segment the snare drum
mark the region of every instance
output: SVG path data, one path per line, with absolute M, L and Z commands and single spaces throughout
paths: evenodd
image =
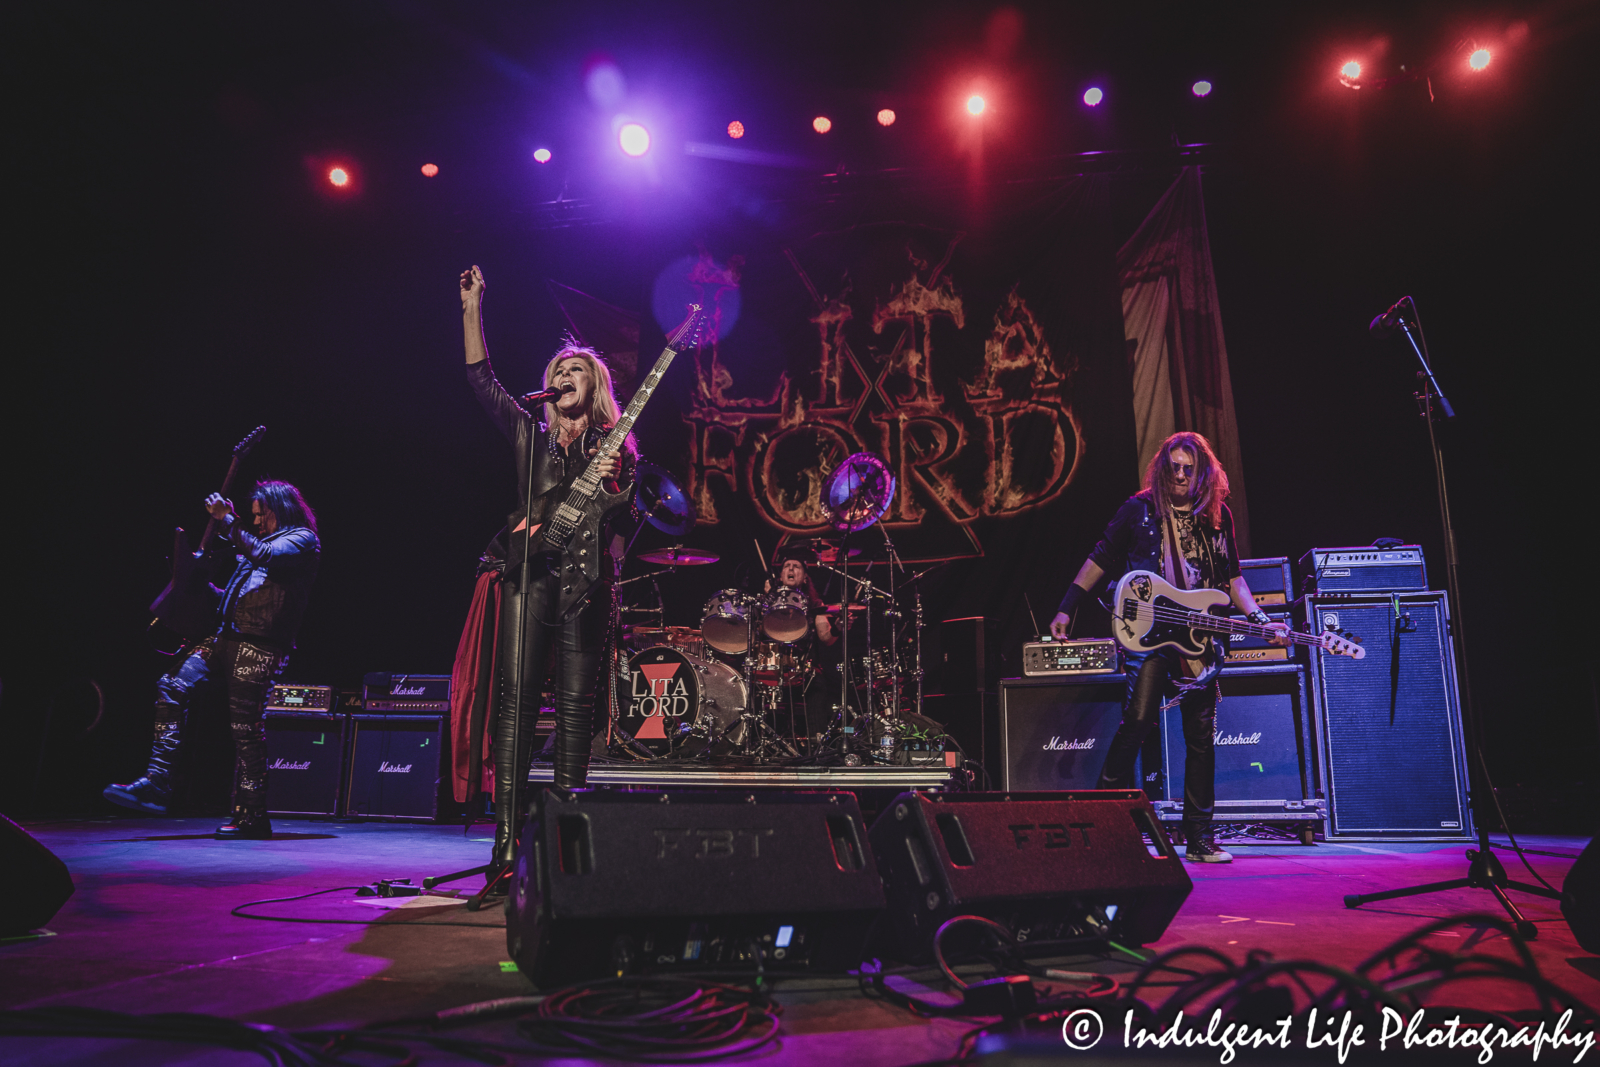
M 790 587 L 781 587 L 765 597 L 762 607 L 761 628 L 766 637 L 772 641 L 789 644 L 802 640 L 809 634 L 811 623 L 806 595 L 798 589 Z
M 749 646 L 750 632 L 749 624 L 753 603 L 752 598 L 739 590 L 730 588 L 718 591 L 706 603 L 703 610 L 700 631 L 707 645 L 714 650 L 730 654 L 743 654 Z
M 725 664 L 696 657 L 669 646 L 659 646 L 643 650 L 630 657 L 619 704 L 618 726 L 642 746 L 661 756 L 676 748 L 691 756 L 723 744 L 729 731 L 741 725 L 740 718 L 747 705 L 746 688 L 737 671 Z

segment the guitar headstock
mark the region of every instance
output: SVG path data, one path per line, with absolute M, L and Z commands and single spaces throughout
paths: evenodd
M 265 431 L 265 426 L 261 424 L 240 440 L 233 450 L 233 455 L 242 459 L 251 451 Z
M 1336 631 L 1328 630 L 1318 635 L 1321 648 L 1328 653 L 1348 656 L 1359 661 L 1365 657 L 1366 651 L 1357 639 L 1352 639 Z
M 689 348 L 697 347 L 701 344 L 708 318 L 700 304 L 690 304 L 685 321 L 669 335 L 666 347 L 677 353 Z

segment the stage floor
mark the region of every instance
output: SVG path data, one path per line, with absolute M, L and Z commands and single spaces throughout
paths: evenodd
M 54 937 L 0 945 L 0 1002 L 6 1007 L 86 1006 L 132 1013 L 197 1012 L 294 1029 L 357 1025 L 532 991 L 525 979 L 508 968 L 501 913 L 447 907 L 384 912 L 355 902 L 352 890 L 255 910 L 279 916 L 378 923 L 371 925 L 271 922 L 230 916 L 244 902 L 463 869 L 486 859 L 490 843 L 486 825 L 466 837 L 458 826 L 276 820 L 272 841 L 219 843 L 210 835 L 218 819 L 104 818 L 26 823 L 72 870 L 78 892 L 48 926 Z M 1343 895 L 1457 877 L 1464 873 L 1463 845 L 1406 844 L 1230 845 L 1238 860 L 1230 865 L 1188 865 L 1196 889 L 1155 950 L 1206 945 L 1238 961 L 1251 949 L 1348 966 L 1433 918 L 1498 908 L 1484 891 L 1461 890 L 1346 910 Z M 778 985 L 785 1008 L 780 1044 L 745 1058 L 771 1064 L 892 1067 L 948 1057 L 970 1022 L 926 1019 L 859 995 L 853 981 L 807 979 Z M 0 1059 L 9 1064 L 258 1064 L 255 1054 L 172 1043 L 78 1039 L 0 1039 Z M 1600 958 L 1579 951 L 1554 901 L 1512 892 L 1541 933 L 1530 947 L 1545 976 L 1589 1003 L 1600 1004 Z M 1437 1003 L 1511 1010 L 1535 1006 L 1531 994 L 1498 981 L 1453 985 Z M 1509 941 L 1468 921 L 1429 939 L 1434 946 L 1512 957 Z M 460 1035 L 516 1043 L 513 1023 L 496 1021 L 459 1031 Z M 1576 857 L 1583 839 L 1538 837 L 1524 845 Z M 1534 855 L 1535 868 L 1558 888 L 1571 859 Z M 1073 968 L 1128 976 L 1133 963 L 1094 961 Z M 1530 880 L 1511 854 L 1501 853 L 1512 878 Z M 421 1063 L 471 1062 L 425 1051 Z

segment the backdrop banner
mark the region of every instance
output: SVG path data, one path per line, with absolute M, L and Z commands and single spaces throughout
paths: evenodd
M 986 616 L 1007 672 L 1033 628 L 1028 604 L 1045 626 L 1066 584 L 1118 503 L 1136 487 L 1136 441 L 1106 177 L 1084 175 L 991 211 L 984 225 L 965 230 L 944 223 L 936 211 L 899 204 L 906 217 L 817 226 L 812 236 L 780 247 L 756 247 L 721 264 L 705 253 L 665 281 L 668 291 L 706 304 L 718 325 L 713 340 L 668 373 L 680 409 L 652 411 L 640 434 L 652 458 L 680 476 L 699 513 L 699 527 L 681 540 L 722 554 L 720 565 L 681 571 L 659 582 L 672 623 L 694 625 L 693 610 L 716 588 L 751 585 L 779 542 L 833 533 L 822 497 L 829 475 L 849 454 L 869 452 L 886 462 L 898 485 L 882 523 L 853 536 L 863 573 L 881 588 L 904 587 L 915 572 L 946 564 L 919 583 L 930 624 L 952 614 Z M 657 283 L 658 321 L 675 311 Z M 905 567 L 885 563 L 891 541 Z

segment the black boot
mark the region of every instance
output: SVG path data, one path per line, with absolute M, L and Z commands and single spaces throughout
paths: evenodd
M 160 815 L 167 814 L 171 796 L 171 790 L 147 777 L 142 777 L 128 784 L 111 784 L 103 790 L 103 797 L 115 804 L 124 807 Z
M 117 805 L 154 814 L 167 814 L 172 797 L 170 781 L 171 770 L 179 744 L 179 730 L 177 722 L 161 722 L 157 724 L 146 775 L 130 783 L 109 785 L 102 793 L 105 798 Z
M 272 826 L 265 812 L 252 812 L 236 807 L 230 821 L 217 829 L 214 835 L 218 840 L 266 840 L 272 837 Z

